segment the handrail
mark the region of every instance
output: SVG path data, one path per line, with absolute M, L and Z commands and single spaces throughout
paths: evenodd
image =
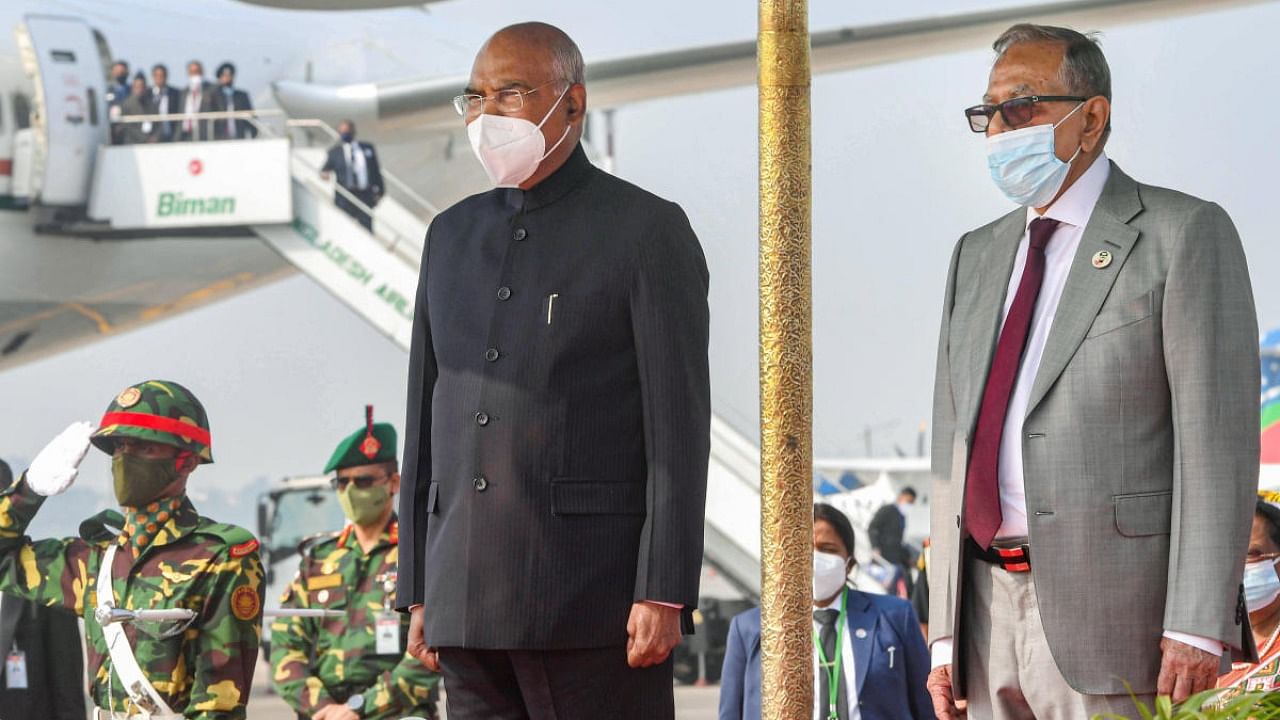
M 285 113 L 281 110 L 275 109 L 265 109 L 261 110 L 213 111 L 194 113 L 175 113 L 140 115 L 134 114 L 121 116 L 109 121 L 113 124 L 134 124 L 148 122 L 178 122 L 188 120 L 244 119 L 254 121 L 261 117 L 284 117 Z
M 439 214 L 440 210 L 432 203 L 417 193 L 409 186 L 393 174 L 383 170 L 383 178 L 419 205 L 432 216 Z M 318 128 L 324 131 L 334 140 L 340 140 L 340 134 L 323 120 L 315 119 L 288 119 L 285 123 L 286 127 Z
M 415 239 L 401 232 L 389 223 L 379 223 L 378 227 L 385 228 L 395 236 L 389 242 L 380 238 L 376 232 L 369 232 L 373 238 L 382 242 L 386 250 L 414 263 L 420 261 L 420 256 L 414 256 L 413 251 L 422 251 L 414 245 Z M 342 197 L 373 218 L 373 209 L 339 183 L 333 182 L 333 189 Z M 319 167 L 300 156 L 294 154 L 293 159 L 305 165 L 310 169 L 316 171 L 317 175 L 320 171 Z M 411 249 L 408 255 L 399 248 L 403 240 Z

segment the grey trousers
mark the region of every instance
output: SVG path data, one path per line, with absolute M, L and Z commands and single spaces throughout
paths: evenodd
M 1133 698 L 1127 695 L 1085 695 L 1071 688 L 1062 676 L 1052 655 L 1042 627 L 1032 572 L 1014 573 L 977 559 L 968 559 L 966 563 L 965 612 L 968 679 L 968 716 L 977 720 L 1088 719 L 1099 713 L 1113 713 L 1126 717 L 1140 717 Z M 1150 709 L 1153 705 L 1154 695 L 1141 695 L 1136 698 Z

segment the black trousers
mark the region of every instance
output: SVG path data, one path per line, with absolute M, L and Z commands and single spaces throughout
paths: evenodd
M 625 646 L 567 650 L 478 650 L 458 648 L 441 648 L 439 652 L 449 720 L 674 720 L 673 665 L 671 657 L 660 665 L 634 670 L 627 665 Z
M 370 215 L 343 196 L 335 192 L 335 205 L 341 209 L 362 225 L 367 231 L 372 232 L 372 219 Z M 372 208 L 376 202 L 375 195 L 372 189 L 360 190 L 352 188 L 346 189 L 367 206 Z

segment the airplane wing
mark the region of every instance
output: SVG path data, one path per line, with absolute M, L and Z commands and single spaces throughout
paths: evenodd
M 936 16 L 882 24 L 811 32 L 812 68 L 815 73 L 834 72 L 984 47 L 1013 22 L 1028 21 L 1088 29 L 1146 22 L 1172 17 L 1253 4 L 1266 0 L 1064 0 L 993 10 Z M 586 70 L 592 109 L 603 109 L 651 99 L 703 92 L 754 83 L 757 75 L 755 39 L 729 43 L 590 62 Z M 457 127 L 459 120 L 449 101 L 466 85 L 467 78 L 460 76 L 332 86 L 282 80 L 274 85 L 275 98 L 288 113 L 297 117 L 317 117 L 332 121 L 348 117 L 383 129 L 410 127 L 417 129 Z

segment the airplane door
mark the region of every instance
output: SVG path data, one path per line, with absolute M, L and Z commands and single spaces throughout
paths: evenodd
M 45 205 L 87 205 L 94 160 L 98 147 L 108 140 L 108 125 L 104 99 L 105 73 L 92 28 L 80 19 L 28 14 L 15 30 L 21 60 L 35 87 L 32 119 L 35 141 L 33 185 L 34 199 Z

